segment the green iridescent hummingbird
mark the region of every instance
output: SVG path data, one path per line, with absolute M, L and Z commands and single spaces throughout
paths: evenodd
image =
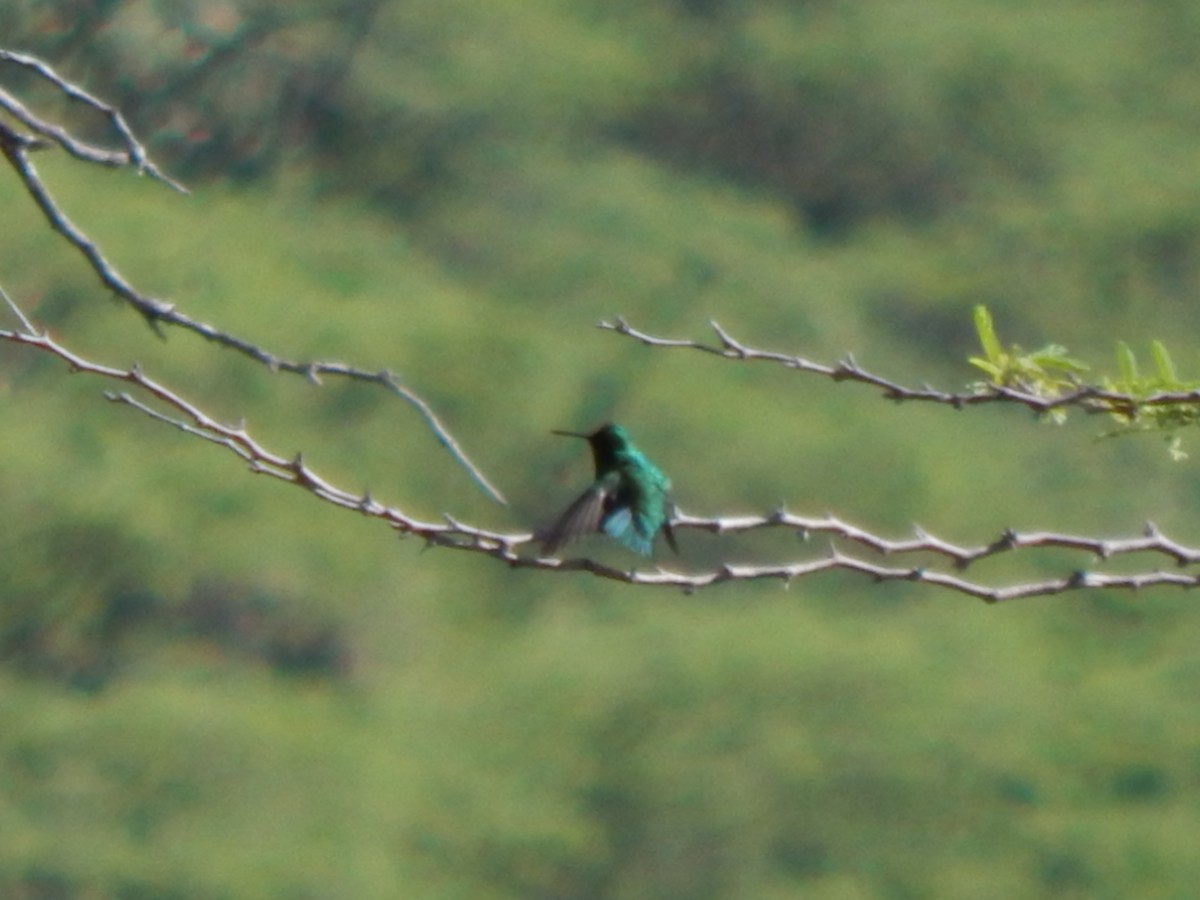
M 645 556 L 651 556 L 654 540 L 659 531 L 663 531 L 672 550 L 679 553 L 670 522 L 674 508 L 667 495 L 671 482 L 632 443 L 622 426 L 606 424 L 589 434 L 555 430 L 554 434 L 583 438 L 590 444 L 595 466 L 595 479 L 590 487 L 568 507 L 554 525 L 539 534 L 545 555 L 553 555 L 569 542 L 591 533 L 603 532 L 630 549 Z

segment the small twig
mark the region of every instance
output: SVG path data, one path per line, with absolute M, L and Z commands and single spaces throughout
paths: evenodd
M 35 336 L 36 332 L 30 320 L 19 306 L 10 297 L 3 287 L 0 287 L 0 295 L 9 309 L 19 320 L 25 333 Z
M 717 344 L 657 337 L 638 330 L 619 316 L 610 321 L 600 321 L 597 326 L 655 348 L 688 349 L 739 361 L 770 362 L 790 369 L 824 376 L 836 382 L 851 381 L 875 387 L 887 400 L 929 402 L 947 405 L 956 409 L 991 403 L 1013 403 L 1026 406 L 1039 415 L 1070 407 L 1077 407 L 1090 414 L 1121 412 L 1148 406 L 1168 406 L 1186 404 L 1200 404 L 1200 389 L 1178 392 L 1159 392 L 1141 398 L 1092 385 L 1080 384 L 1073 390 L 1052 396 L 1039 394 L 1011 386 L 984 383 L 971 392 L 946 392 L 927 386 L 911 388 L 866 370 L 849 354 L 836 365 L 822 364 L 801 356 L 753 348 L 736 341 L 714 321 L 709 322 L 718 338 Z
M 97 111 L 109 120 L 125 149 L 121 151 L 111 151 L 77 140 L 63 127 L 47 122 L 31 113 L 19 100 L 0 88 L 0 107 L 32 131 L 60 146 L 74 157 L 90 162 L 113 167 L 132 166 L 140 173 L 146 174 L 182 194 L 189 193 L 186 187 L 163 173 L 150 159 L 119 111 L 61 76 L 49 65 L 33 56 L 0 49 L 0 61 L 9 62 L 34 72 L 68 97 Z

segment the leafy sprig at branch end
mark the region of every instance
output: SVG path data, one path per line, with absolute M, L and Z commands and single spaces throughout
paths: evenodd
M 1053 343 L 1028 354 L 1016 345 L 1004 348 L 997 336 L 991 314 L 982 304 L 974 309 L 974 323 L 983 354 L 969 358 L 969 362 L 987 375 L 987 381 L 976 385 L 977 390 L 986 392 L 1001 388 L 1013 388 L 1052 400 L 1078 397 L 1083 389 L 1088 391 L 1088 412 L 1108 412 L 1117 426 L 1100 437 L 1111 437 L 1142 433 L 1164 434 L 1172 459 L 1186 459 L 1177 430 L 1200 423 L 1200 380 L 1182 380 L 1166 347 L 1159 339 L 1149 343 L 1153 370 L 1144 373 L 1131 346 L 1119 340 L 1116 347 L 1116 376 L 1103 376 L 1095 387 L 1088 387 L 1079 378 L 1091 367 L 1068 356 L 1066 348 Z M 1059 423 L 1065 421 L 1067 404 L 1052 406 L 1043 412 L 1050 420 Z

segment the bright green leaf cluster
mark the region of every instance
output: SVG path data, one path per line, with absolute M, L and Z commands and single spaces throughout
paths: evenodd
M 984 356 L 969 357 L 969 362 L 984 372 L 992 385 L 1016 388 L 1039 397 L 1056 397 L 1065 391 L 1077 388 L 1079 383 L 1076 376 L 1088 370 L 1088 366 L 1067 356 L 1066 348 L 1057 344 L 1050 344 L 1027 354 L 1016 344 L 1005 350 L 997 337 L 992 319 L 986 307 L 978 304 L 974 310 L 974 323 Z M 1066 415 L 1060 410 L 1055 410 L 1049 414 L 1053 421 L 1062 422 Z
M 1171 356 L 1161 341 L 1154 340 L 1150 347 L 1154 366 L 1152 374 L 1142 374 L 1134 351 L 1123 340 L 1117 343 L 1117 377 L 1104 377 L 1099 385 L 1106 394 L 1120 395 L 1120 400 L 1099 397 L 1099 401 L 1118 423 L 1118 428 L 1102 436 L 1116 436 L 1138 432 L 1173 432 L 1180 428 L 1200 423 L 1200 402 L 1190 399 L 1161 401 L 1163 395 L 1200 392 L 1200 380 L 1184 380 L 1179 377 Z M 986 307 L 979 305 L 974 308 L 974 323 L 984 356 L 969 358 L 970 363 L 986 373 L 989 385 L 1018 388 L 1040 397 L 1057 397 L 1065 391 L 1078 389 L 1081 385 L 1077 375 L 1088 370 L 1088 366 L 1067 356 L 1065 347 L 1052 343 L 1033 353 L 1025 353 L 1016 344 L 1005 350 L 997 337 L 992 319 Z M 1169 453 L 1177 460 L 1185 457 L 1178 434 L 1168 433 Z M 1055 409 L 1049 415 L 1054 422 L 1065 420 L 1065 409 Z M 1151 403 L 1138 402 L 1152 397 L 1159 399 Z
M 1118 341 L 1116 350 L 1118 377 L 1114 379 L 1106 378 L 1102 384 L 1109 391 L 1125 394 L 1135 399 L 1168 394 L 1187 394 L 1200 390 L 1200 380 L 1185 380 L 1180 378 L 1168 351 L 1161 341 L 1156 340 L 1151 343 L 1151 354 L 1154 365 L 1153 374 L 1141 374 L 1134 351 L 1123 341 Z M 1112 415 L 1120 424 L 1120 428 L 1106 436 L 1111 436 L 1136 432 L 1165 432 L 1171 454 L 1174 459 L 1185 459 L 1177 429 L 1200 423 L 1200 405 L 1190 399 L 1170 402 L 1159 402 L 1112 409 Z

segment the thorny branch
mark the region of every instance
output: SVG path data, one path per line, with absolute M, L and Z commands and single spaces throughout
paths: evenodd
M 846 553 L 834 546 L 817 558 L 779 564 L 759 565 L 726 563 L 704 571 L 676 571 L 659 566 L 652 571 L 626 570 L 588 558 L 558 559 L 537 555 L 537 539 L 530 533 L 504 533 L 467 524 L 448 515 L 437 521 L 422 520 L 376 500 L 369 494 L 342 489 L 318 475 L 299 453 L 289 458 L 272 452 L 251 437 L 244 424 L 224 425 L 171 389 L 146 375 L 139 367 L 112 368 L 81 357 L 34 327 L 24 312 L 0 289 L 1 297 L 21 323 L 20 330 L 0 330 L 0 339 L 54 355 L 68 364 L 71 370 L 131 385 L 135 389 L 106 392 L 105 396 L 192 436 L 211 442 L 240 458 L 253 473 L 265 475 L 303 489 L 326 503 L 381 521 L 402 536 L 415 535 L 431 545 L 482 554 L 514 567 L 560 572 L 578 572 L 633 585 L 676 588 L 689 592 L 725 582 L 775 579 L 789 586 L 792 581 L 832 570 L 854 571 L 877 582 L 904 581 L 925 584 L 961 593 L 991 603 L 1095 588 L 1136 589 L 1165 585 L 1189 588 L 1200 586 L 1200 573 L 1156 570 L 1132 574 L 1108 574 L 1079 570 L 1062 577 L 995 587 L 959 575 L 973 562 L 1021 548 L 1050 547 L 1085 552 L 1100 560 L 1131 553 L 1153 553 L 1170 558 L 1180 568 L 1200 562 L 1200 549 L 1182 546 L 1148 524 L 1142 537 L 1127 539 L 1101 539 L 1044 532 L 1006 531 L 992 543 L 971 547 L 957 545 L 920 531 L 908 540 L 889 540 L 831 516 L 806 518 L 780 509 L 766 515 L 705 518 L 676 512 L 674 528 L 704 530 L 718 535 L 781 527 L 805 537 L 819 532 L 867 548 L 881 557 L 924 554 L 948 560 L 954 573 L 923 566 L 891 566 Z
M 52 228 L 82 255 L 103 285 L 136 310 L 161 337 L 163 324 L 182 328 L 261 363 L 271 371 L 299 374 L 318 385 L 322 376 L 337 376 L 382 386 L 414 408 L 441 445 L 453 456 L 480 488 L 500 503 L 506 502 L 502 494 L 466 454 L 423 397 L 408 388 L 389 370 L 370 372 L 336 361 L 299 361 L 287 359 L 181 312 L 174 304 L 141 293 L 120 274 L 91 239 L 66 216 L 46 188 L 30 158 L 30 152 L 57 145 L 78 159 L 108 166 L 130 166 L 185 194 L 187 189 L 162 173 L 151 161 L 119 112 L 56 73 L 50 66 L 33 57 L 0 49 L 0 62 L 10 62 L 32 71 L 72 99 L 98 111 L 110 121 L 124 149 L 110 150 L 79 141 L 60 125 L 42 120 L 9 92 L 0 87 L 0 108 L 31 133 L 22 133 L 0 119 L 0 150 Z
M 1076 406 L 1088 413 L 1118 413 L 1133 417 L 1139 407 L 1200 404 L 1200 391 L 1166 391 L 1138 397 L 1092 385 L 1080 384 L 1072 390 L 1050 396 L 1011 386 L 983 383 L 970 392 L 947 392 L 925 385 L 918 388 L 908 387 L 865 369 L 849 354 L 836 364 L 820 363 L 801 356 L 754 348 L 735 339 L 715 321 L 709 321 L 717 339 L 715 343 L 659 337 L 637 330 L 618 315 L 613 320 L 596 323 L 598 328 L 629 337 L 650 347 L 693 350 L 736 361 L 773 363 L 789 369 L 820 375 L 837 382 L 848 381 L 866 384 L 879 390 L 885 399 L 897 401 L 920 401 L 942 404 L 957 408 L 993 403 L 1012 403 L 1025 406 L 1040 415 Z
M 112 167 L 133 166 L 139 174 L 146 174 L 183 194 L 189 193 L 185 187 L 164 174 L 150 159 L 119 111 L 65 79 L 40 59 L 0 48 L 0 61 L 12 63 L 35 73 L 71 99 L 96 110 L 108 119 L 125 149 L 121 151 L 115 151 L 80 141 L 59 125 L 45 121 L 28 110 L 23 103 L 9 92 L 0 87 L 0 108 L 47 142 L 37 146 L 46 146 L 50 143 L 56 144 L 71 155 L 81 160 Z

